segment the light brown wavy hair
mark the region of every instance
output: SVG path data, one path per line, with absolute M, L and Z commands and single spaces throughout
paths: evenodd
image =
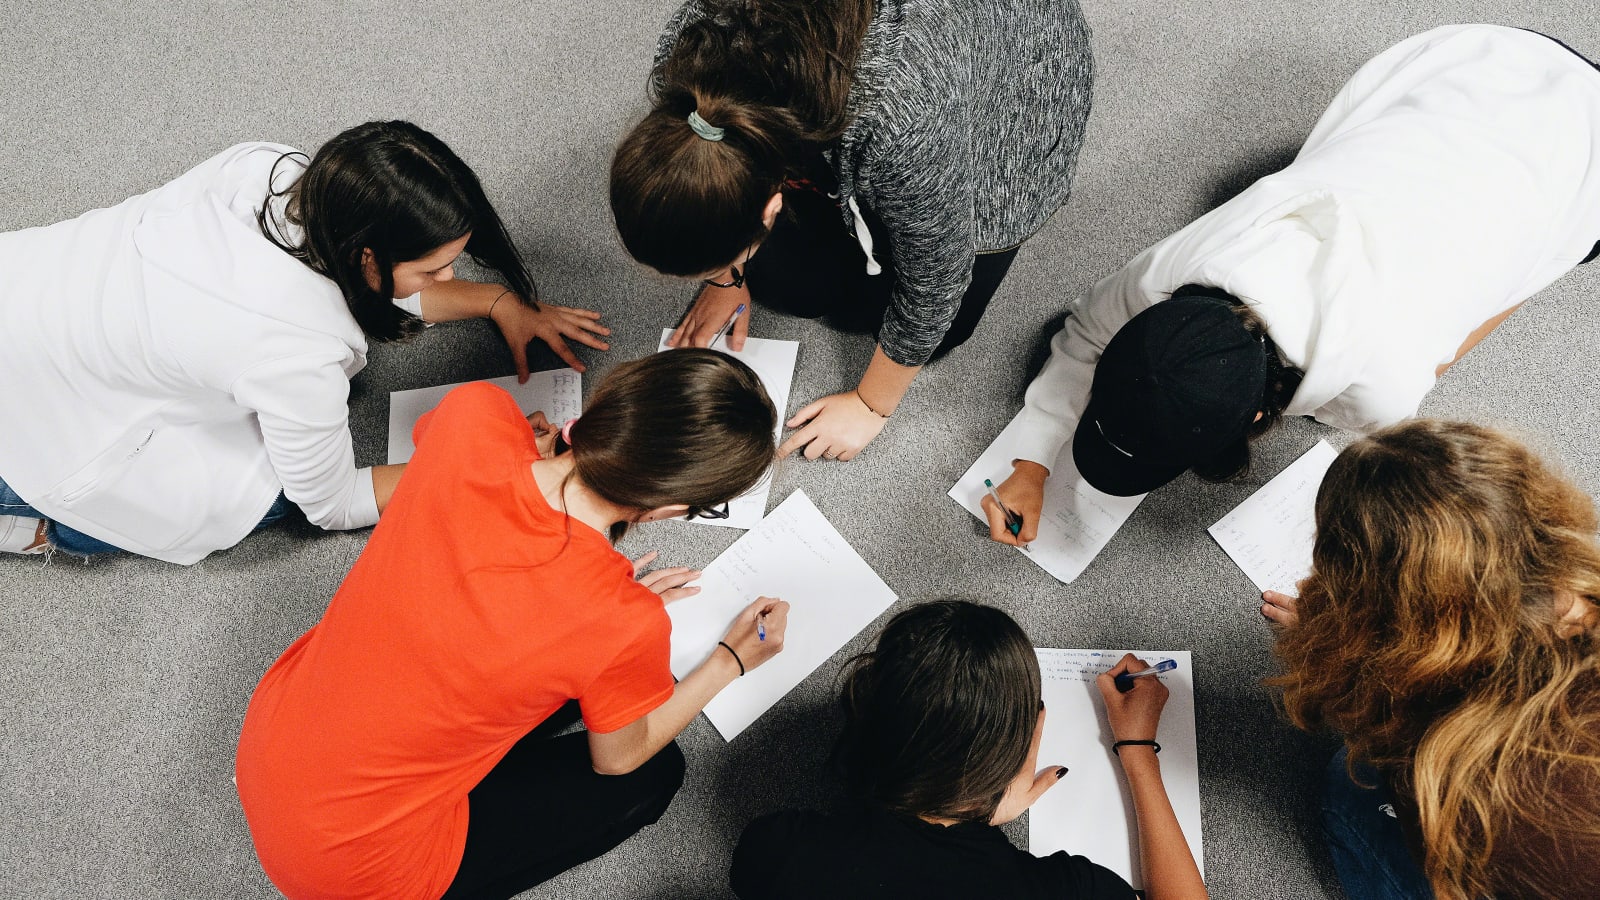
M 1489 895 L 1559 897 L 1572 871 L 1558 861 L 1507 850 L 1509 846 L 1556 848 L 1571 861 L 1574 848 L 1600 848 L 1600 808 L 1591 792 L 1600 781 L 1600 639 L 1594 615 L 1564 628 L 1560 620 L 1575 598 L 1600 599 L 1600 559 L 1593 502 L 1517 441 L 1488 429 L 1461 423 L 1417 419 L 1356 441 L 1337 458 L 1318 492 L 1312 575 L 1300 585 L 1299 624 L 1282 635 L 1276 647 L 1287 673 L 1276 679 L 1288 717 L 1300 728 L 1330 727 L 1345 736 L 1352 765 L 1364 761 L 1384 772 L 1398 792 L 1416 800 L 1428 879 L 1440 899 L 1471 900 Z

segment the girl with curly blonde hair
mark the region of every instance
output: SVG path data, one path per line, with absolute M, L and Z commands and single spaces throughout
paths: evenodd
M 1269 591 L 1262 613 L 1285 627 L 1276 646 L 1287 672 L 1277 679 L 1288 717 L 1300 728 L 1329 728 L 1342 734 L 1346 748 L 1334 759 L 1324 813 L 1336 867 L 1350 896 L 1460 900 L 1600 896 L 1600 702 L 1600 549 L 1593 501 L 1517 441 L 1488 429 L 1464 423 L 1418 420 L 1383 430 L 1352 445 L 1333 463 L 1317 497 L 1313 570 L 1296 599 Z

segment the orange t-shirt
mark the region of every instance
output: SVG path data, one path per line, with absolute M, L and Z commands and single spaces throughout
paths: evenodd
M 456 389 L 415 427 L 417 451 L 366 548 L 317 625 L 291 645 L 264 675 L 245 715 L 236 764 L 238 790 L 262 866 L 275 885 L 290 898 L 438 898 L 453 880 L 463 854 L 469 815 L 468 794 L 517 741 L 571 698 L 580 701 L 586 726 L 602 734 L 626 726 L 670 698 L 674 683 L 669 668 L 670 624 L 660 598 L 634 580 L 631 564 L 600 533 L 550 508 L 533 478 L 534 435 L 509 393 L 476 383 Z

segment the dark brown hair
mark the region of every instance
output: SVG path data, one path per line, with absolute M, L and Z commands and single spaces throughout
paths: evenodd
M 1424 868 L 1436 894 L 1446 900 L 1475 900 L 1486 895 L 1561 897 L 1566 872 L 1549 860 L 1494 856 L 1504 844 L 1525 846 L 1533 834 L 1586 862 L 1600 843 L 1600 818 L 1591 787 L 1600 783 L 1600 631 L 1593 615 L 1565 630 L 1559 620 L 1574 598 L 1600 599 L 1600 558 L 1593 501 L 1516 441 L 1481 426 L 1418 419 L 1376 433 L 1348 447 L 1332 464 L 1318 492 L 1312 575 L 1300 584 L 1299 624 L 1281 633 L 1276 650 L 1286 672 L 1276 679 L 1288 717 L 1301 728 L 1329 727 L 1345 736 L 1351 762 L 1375 765 L 1416 802 L 1425 851 Z M 1584 797 L 1567 796 L 1558 785 L 1584 786 Z
M 268 199 L 287 193 L 286 218 L 305 232 L 299 244 L 288 242 L 269 219 L 270 204 L 264 203 L 258 218 L 263 234 L 309 267 L 335 282 L 364 333 L 374 341 L 396 340 L 420 329 L 419 320 L 392 304 L 394 265 L 418 259 L 471 232 L 465 252 L 483 265 L 496 271 L 524 302 L 536 303 L 536 288 L 522 258 L 472 170 L 437 137 L 408 121 L 367 122 L 340 133 L 321 147 L 296 182 L 284 191 L 269 190 Z M 368 284 L 362 260 L 363 250 L 371 250 L 380 282 L 376 291 Z
M 1236 316 L 1249 334 L 1260 342 L 1266 363 L 1265 383 L 1259 409 L 1263 416 L 1248 426 L 1238 440 L 1224 448 L 1211 458 L 1191 466 L 1196 476 L 1209 482 L 1225 482 L 1239 477 L 1250 471 L 1250 442 L 1272 430 L 1281 420 L 1284 412 L 1303 380 L 1303 371 L 1284 363 L 1267 329 L 1266 323 L 1254 309 L 1236 296 L 1222 289 L 1191 283 L 1182 286 L 1172 292 L 1171 297 L 1198 296 L 1220 299 L 1230 303 Z
M 685 26 L 651 78 L 653 110 L 626 135 L 617 150 L 611 166 L 610 201 L 622 243 L 635 259 L 667 275 L 699 276 L 726 266 L 768 233 L 763 221 L 764 206 L 804 157 L 839 137 L 849 122 L 849 98 L 854 66 L 873 11 L 870 0 L 707 0 L 705 16 Z M 701 138 L 687 123 L 691 111 L 724 132 L 720 142 Z
M 655 354 L 614 367 L 603 379 L 570 431 L 575 476 L 605 501 L 641 513 L 678 503 L 698 508 L 717 506 L 747 492 L 764 478 L 774 461 L 777 414 L 757 375 L 743 363 L 721 353 L 704 349 L 683 349 Z M 627 531 L 624 523 L 613 528 L 613 541 Z
M 841 697 L 846 723 L 833 758 L 853 794 L 903 814 L 988 822 L 1024 764 L 1041 707 L 1040 677 L 1035 650 L 1023 630 L 1002 610 L 965 601 L 945 600 L 915 606 L 896 615 L 885 627 L 872 651 L 852 659 L 845 669 Z

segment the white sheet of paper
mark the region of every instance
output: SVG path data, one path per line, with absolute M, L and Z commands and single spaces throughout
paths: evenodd
M 581 374 L 570 368 L 533 372 L 527 384 L 518 385 L 515 375 L 484 380 L 488 383 L 502 387 L 513 395 L 524 414 L 543 411 L 554 426 L 560 427 L 564 422 L 581 414 L 582 406 Z M 388 439 L 388 463 L 393 464 L 408 462 L 415 451 L 412 435 L 416 423 L 424 413 L 433 410 L 449 391 L 468 382 L 391 392 Z
M 756 372 L 778 412 L 778 424 L 774 437 L 780 440 L 800 344 L 795 341 L 755 338 L 747 338 L 743 351 L 734 352 L 719 344 L 718 351 L 740 360 Z M 754 528 L 765 515 L 771 480 L 765 480 L 747 493 L 729 504 L 729 517 L 725 519 L 693 519 L 694 523 L 745 529 Z M 664 329 L 657 351 L 668 351 L 666 342 L 673 329 Z
M 1134 809 L 1125 777 L 1111 749 L 1112 736 L 1095 678 L 1131 651 L 1151 666 L 1166 658 L 1178 662 L 1176 670 L 1159 675 L 1169 691 L 1156 737 L 1162 748 L 1160 755 L 1162 780 L 1188 844 L 1204 876 L 1192 658 L 1189 651 L 1038 649 L 1047 716 L 1038 762 L 1041 767 L 1062 765 L 1070 768 L 1066 777 L 1028 810 L 1029 852 L 1041 858 L 1059 850 L 1084 856 L 1118 873 L 1136 888 L 1141 887 Z
M 1320 484 L 1338 452 L 1324 441 L 1319 441 L 1291 465 L 1207 530 L 1260 591 L 1272 590 L 1293 595 L 1297 594 L 1297 583 L 1310 574 L 1315 533 L 1315 501 Z
M 1038 536 L 1025 551 L 1030 559 L 1062 583 L 1070 583 L 1083 572 L 1133 512 L 1145 495 L 1118 497 L 1102 493 L 1085 482 L 1076 468 L 1069 443 L 1063 447 L 1055 462 L 1045 488 L 1043 515 Z M 1014 418 L 947 494 L 981 521 L 986 521 L 981 502 L 986 493 L 984 479 L 990 479 L 997 487 L 1012 473 L 1020 416 Z
M 759 596 L 779 597 L 791 604 L 783 652 L 722 690 L 705 708 L 705 714 L 726 740 L 731 740 L 826 661 L 898 598 L 825 518 L 803 491 L 797 490 L 703 570 L 699 594 L 667 605 L 673 623 L 671 669 L 680 680 L 708 658 L 739 613 Z

